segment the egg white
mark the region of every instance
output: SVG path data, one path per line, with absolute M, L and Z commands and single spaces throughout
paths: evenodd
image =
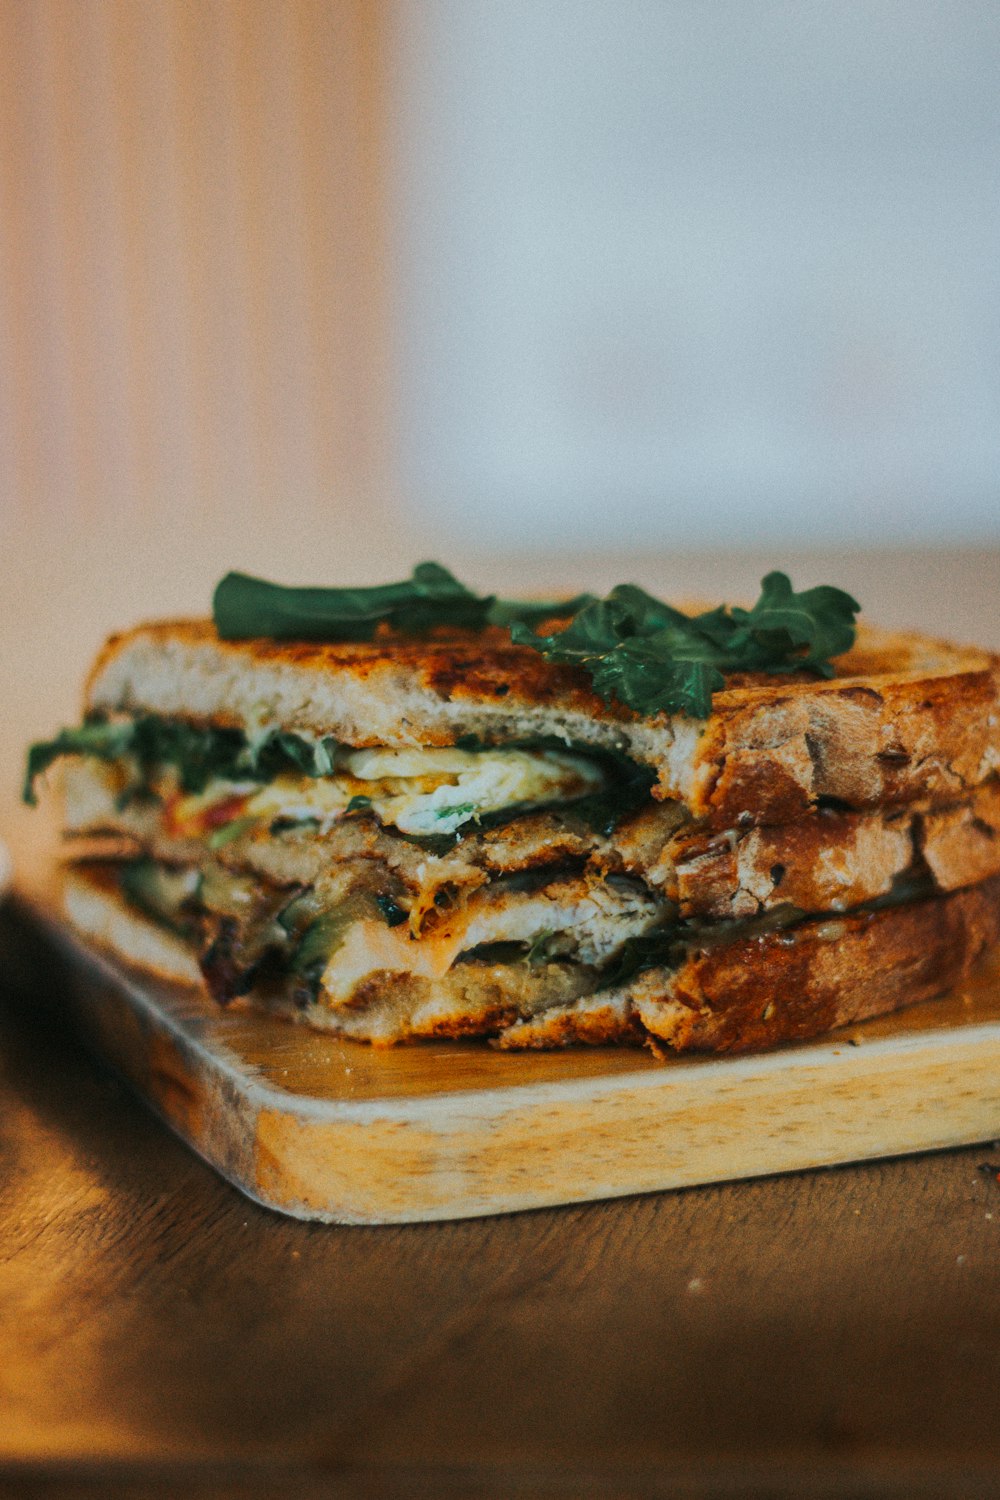
M 412 835 L 452 834 L 465 824 L 506 808 L 568 801 L 602 788 L 605 778 L 601 769 L 585 758 L 559 751 L 512 749 L 473 751 L 446 749 L 376 749 L 341 752 L 334 773 L 324 777 L 280 776 L 264 787 L 252 790 L 241 815 L 253 818 L 304 820 L 314 818 L 327 827 L 344 814 L 354 799 L 364 797 L 380 822 Z M 203 810 L 233 794 L 234 782 L 214 781 L 197 800 Z

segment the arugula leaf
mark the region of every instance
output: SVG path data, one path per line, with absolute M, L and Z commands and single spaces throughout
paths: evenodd
M 189 870 L 172 870 L 145 856 L 122 864 L 118 870 L 119 885 L 129 901 L 148 916 L 180 936 L 191 939 L 197 931 L 197 921 L 194 909 L 199 876 Z
M 264 781 L 270 780 L 278 775 L 297 770 L 312 778 L 332 774 L 339 744 L 332 736 L 318 740 L 306 739 L 289 731 L 272 730 L 261 738 L 243 743 L 236 759 L 236 774 Z
M 57 759 L 64 755 L 88 755 L 107 760 L 133 759 L 143 780 L 151 767 L 168 764 L 176 767 L 183 791 L 198 794 L 213 779 L 268 781 L 279 774 L 297 770 L 315 778 L 331 773 L 338 744 L 331 738 L 315 741 L 277 729 L 249 743 L 240 730 L 205 727 L 147 714 L 137 718 L 113 722 L 93 718 L 77 728 L 63 729 L 51 740 L 34 744 L 29 748 L 23 792 L 24 801 L 35 804 L 34 781 Z
M 795 594 L 786 574 L 772 571 L 762 581 L 760 597 L 751 609 L 721 607 L 690 617 L 633 585 L 617 585 L 606 598 L 586 604 L 563 631 L 539 637 L 521 622 L 511 626 L 512 640 L 540 651 L 548 660 L 579 666 L 588 672 L 598 694 L 608 702 L 614 699 L 648 716 L 661 711 L 708 718 L 713 694 L 725 686 L 725 671 L 788 673 L 806 668 L 828 677 L 834 673 L 829 659 L 849 649 L 855 638 L 854 616 L 860 608 L 849 594 L 826 585 Z
M 315 988 L 333 953 L 342 945 L 348 928 L 353 918 L 352 914 L 337 907 L 318 915 L 305 929 L 296 947 L 289 966 L 292 972 Z
M 144 715 L 133 720 L 133 737 L 128 753 L 137 761 L 142 773 L 155 765 L 169 764 L 177 767 L 181 788 L 188 794 L 199 794 L 214 776 L 236 779 L 245 740 L 240 731 L 193 725 L 183 721 Z
M 730 651 L 758 652 L 765 671 L 793 671 L 805 665 L 826 677 L 834 675 L 830 659 L 850 649 L 856 639 L 854 617 L 861 608 L 850 595 L 834 587 L 823 585 L 795 594 L 787 575 L 776 571 L 768 574 L 762 581 L 760 598 L 749 612 L 735 607 L 731 613 L 739 628 L 729 642 Z M 806 647 L 806 654 L 794 656 L 782 664 L 776 664 L 773 658 Z M 758 669 L 756 661 L 750 670 Z
M 127 753 L 132 743 L 134 726 L 132 722 L 112 723 L 91 720 L 76 728 L 63 729 L 51 741 L 33 743 L 28 750 L 25 776 L 22 791 L 23 800 L 33 807 L 37 801 L 34 789 L 35 780 L 57 759 L 65 755 L 88 755 L 105 760 L 117 760 Z
M 415 567 L 410 579 L 394 584 L 355 588 L 286 587 L 236 572 L 229 572 L 217 586 L 213 600 L 213 615 L 220 638 L 233 640 L 257 637 L 322 641 L 370 641 L 381 623 L 401 632 L 419 635 L 440 624 L 477 630 L 485 626 L 494 598 L 477 596 L 438 563 L 424 562 Z
M 567 599 L 550 601 L 515 600 L 495 599 L 488 610 L 487 619 L 489 624 L 509 628 L 516 623 L 534 627 L 548 619 L 563 618 L 577 613 L 587 605 L 596 602 L 596 596 L 588 593 L 582 593 Z
M 213 615 L 220 638 L 232 640 L 258 637 L 320 641 L 371 640 L 381 623 L 403 633 L 421 635 L 437 625 L 479 630 L 488 625 L 508 627 L 517 622 L 533 627 L 548 619 L 572 615 L 596 598 L 586 592 L 565 600 L 545 601 L 508 600 L 476 595 L 439 564 L 425 561 L 415 568 L 409 580 L 391 584 L 357 588 L 299 588 L 282 586 L 237 572 L 228 573 L 217 586 L 213 600 Z
M 248 815 L 241 817 L 237 817 L 215 829 L 208 837 L 207 844 L 210 849 L 217 850 L 241 837 L 260 825 L 260 819 L 256 816 Z

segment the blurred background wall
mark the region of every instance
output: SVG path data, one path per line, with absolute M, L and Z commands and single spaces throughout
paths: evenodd
M 996 538 L 1000 529 L 1000 6 L 991 0 L 403 0 L 396 39 L 400 82 L 394 124 L 404 231 L 399 249 L 402 447 L 408 491 L 434 525 L 503 546 L 511 535 L 551 545 L 574 533 L 595 542 L 667 547 L 777 541 L 901 544 Z
M 385 334 L 380 4 L 360 0 L 6 0 L 0 10 L 0 339 L 5 524 L 24 518 L 83 533 L 109 515 L 143 530 L 167 518 L 177 546 L 190 526 L 241 537 L 295 516 L 303 533 L 328 523 L 330 508 L 363 491 L 368 505 L 378 500 Z
M 292 581 L 377 580 L 437 555 L 485 586 L 609 585 L 624 573 L 679 592 L 752 592 L 762 569 L 820 544 L 795 580 L 842 582 L 878 611 L 879 546 L 947 549 L 910 554 L 915 616 L 934 627 L 934 591 L 959 592 L 966 548 L 1000 544 L 1000 151 L 1000 7 L 988 0 L 243 0 L 0 0 L 0 826 L 27 848 L 41 825 L 15 807 L 22 743 L 74 717 L 84 668 L 107 630 L 146 615 L 206 610 L 214 581 L 232 565 Z
M 395 514 L 385 477 L 386 301 L 382 4 L 373 0 L 0 0 L 0 661 L 3 667 L 0 816 L 19 841 L 33 841 L 41 822 L 18 813 L 15 783 L 22 742 L 77 716 L 82 675 L 100 640 L 113 627 L 148 615 L 206 611 L 215 579 L 230 565 L 292 577 L 381 572 Z

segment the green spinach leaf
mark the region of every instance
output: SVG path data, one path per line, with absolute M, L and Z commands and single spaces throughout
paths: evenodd
M 298 771 L 317 778 L 332 772 L 338 744 L 332 739 L 311 740 L 279 729 L 249 742 L 240 730 L 195 725 L 148 714 L 132 719 L 113 722 L 92 718 L 78 728 L 64 729 L 51 740 L 31 745 L 28 754 L 23 796 L 31 805 L 35 802 L 34 782 L 55 760 L 64 755 L 87 755 L 106 760 L 132 759 L 143 781 L 152 767 L 170 765 L 177 768 L 182 789 L 188 793 L 199 794 L 213 778 L 267 782 L 280 774 Z
M 286 587 L 236 572 L 229 572 L 217 586 L 213 600 L 213 615 L 220 638 L 233 640 L 261 637 L 284 640 L 335 641 L 363 641 L 372 639 L 379 624 L 404 633 L 419 635 L 439 625 L 479 630 L 486 624 L 493 597 L 478 597 L 436 562 L 423 562 L 414 569 L 410 579 L 394 584 L 354 588 Z
M 89 721 L 78 727 L 63 729 L 51 740 L 32 744 L 28 750 L 25 775 L 22 791 L 23 800 L 30 805 L 36 804 L 35 781 L 54 761 L 65 755 L 87 755 L 110 761 L 117 760 L 128 753 L 132 743 L 134 727 L 133 722 L 110 723 L 102 721 Z
M 237 572 L 228 573 L 217 586 L 213 601 L 213 615 L 220 638 L 231 640 L 256 638 L 327 641 L 360 641 L 372 639 L 381 624 L 405 634 L 420 635 L 437 626 L 480 630 L 487 625 L 509 627 L 515 623 L 533 627 L 549 619 L 573 614 L 595 599 L 586 593 L 561 601 L 505 600 L 474 594 L 439 563 L 419 563 L 408 580 L 390 584 L 357 588 L 287 587 Z
M 546 620 L 571 616 L 590 604 L 596 602 L 596 596 L 588 593 L 582 593 L 567 599 L 544 601 L 494 599 L 488 611 L 488 623 L 508 628 L 520 624 L 535 628 Z
M 540 637 L 516 621 L 510 629 L 515 642 L 534 648 L 551 661 L 579 666 L 588 672 L 599 695 L 606 701 L 616 700 L 647 715 L 668 711 L 705 719 L 710 714 L 712 694 L 725 686 L 724 672 L 765 672 L 782 674 L 807 669 L 828 677 L 834 674 L 830 659 L 850 648 L 855 638 L 854 617 L 860 606 L 844 591 L 825 585 L 795 594 L 787 575 L 775 571 L 763 578 L 760 597 L 751 609 L 721 607 L 690 617 L 633 585 L 617 585 L 606 598 L 586 604 L 563 631 Z

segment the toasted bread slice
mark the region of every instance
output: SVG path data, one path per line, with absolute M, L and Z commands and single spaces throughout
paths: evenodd
M 468 734 L 498 745 L 549 735 L 576 744 L 620 751 L 656 770 L 656 796 L 681 800 L 692 815 L 716 827 L 783 822 L 803 816 L 824 799 L 860 809 L 928 797 L 957 799 L 1000 769 L 1000 661 L 988 652 L 860 626 L 856 646 L 835 662 L 836 676 L 824 681 L 804 672 L 785 677 L 735 674 L 715 697 L 708 722 L 661 714 L 649 719 L 596 697 L 583 671 L 551 664 L 529 647 L 514 646 L 505 630 L 439 633 L 425 640 L 387 636 L 371 643 L 305 644 L 258 640 L 222 642 L 209 621 L 176 621 L 142 626 L 108 641 L 90 677 L 85 706 L 95 712 L 140 711 L 259 731 L 263 704 L 270 725 L 338 738 L 351 746 L 448 745 Z
M 941 892 L 957 889 L 1000 874 L 1000 782 L 994 777 L 960 802 L 938 806 L 921 803 L 851 814 L 821 809 L 809 817 L 783 825 L 674 837 L 668 850 L 674 869 L 671 885 L 683 917 L 707 919 L 743 919 L 787 902 L 807 913 L 841 912 L 886 895 L 901 879 L 925 874 Z
M 533 997 L 480 973 L 477 988 L 431 985 L 418 994 L 402 985 L 388 985 L 353 1010 L 334 1012 L 320 1002 L 297 1010 L 279 993 L 269 998 L 270 1007 L 320 1028 L 378 1043 L 433 1037 L 491 1034 L 502 1048 L 549 1048 L 575 1043 L 636 1043 L 650 1039 L 673 1050 L 747 1051 L 807 1038 L 933 997 L 960 981 L 983 951 L 1000 937 L 1000 876 L 953 893 L 842 917 L 812 920 L 782 931 L 717 944 L 691 953 L 675 970 L 651 969 L 620 990 L 602 991 L 530 1015 Z M 190 985 L 196 980 L 196 966 L 188 946 L 124 903 L 112 879 L 98 869 L 71 870 L 65 883 L 65 910 L 78 930 L 129 963 Z
M 174 933 L 143 914 L 123 899 L 116 881 L 110 874 L 111 867 L 94 864 L 74 868 L 65 874 L 62 885 L 63 908 L 73 927 L 105 950 L 160 979 L 204 989 L 204 983 L 198 961 L 190 946 Z
M 169 864 L 202 864 L 207 858 L 279 885 L 312 884 L 334 866 L 362 862 L 385 869 L 384 885 L 400 885 L 418 911 L 433 907 L 437 893 L 446 890 L 450 905 L 500 876 L 546 867 L 585 869 L 595 880 L 617 872 L 642 879 L 650 889 L 677 903 L 683 919 L 742 920 L 787 903 L 808 913 L 840 912 L 887 894 L 901 878 L 924 874 L 945 892 L 1000 873 L 1000 781 L 995 777 L 958 802 L 913 805 L 862 812 L 819 811 L 789 824 L 715 831 L 674 830 L 662 805 L 654 804 L 622 824 L 609 836 L 590 831 L 550 811 L 523 815 L 491 830 L 472 829 L 451 848 L 438 854 L 378 826 L 373 819 L 345 819 L 321 836 L 308 827 L 272 834 L 266 826 L 240 834 L 214 851 L 196 840 L 176 838 L 165 832 L 157 803 L 119 801 L 115 768 L 89 758 L 66 763 L 61 777 L 69 858 L 87 858 L 91 847 L 82 841 L 102 834 Z
M 607 1044 L 650 1038 L 677 1051 L 750 1051 L 809 1037 L 929 999 L 958 983 L 984 951 L 1000 938 L 1000 876 L 958 892 L 848 916 L 808 921 L 788 930 L 695 951 L 676 971 L 651 970 L 617 993 L 588 996 L 505 1029 L 498 1041 L 503 1048 L 545 1048 L 576 1043 Z

